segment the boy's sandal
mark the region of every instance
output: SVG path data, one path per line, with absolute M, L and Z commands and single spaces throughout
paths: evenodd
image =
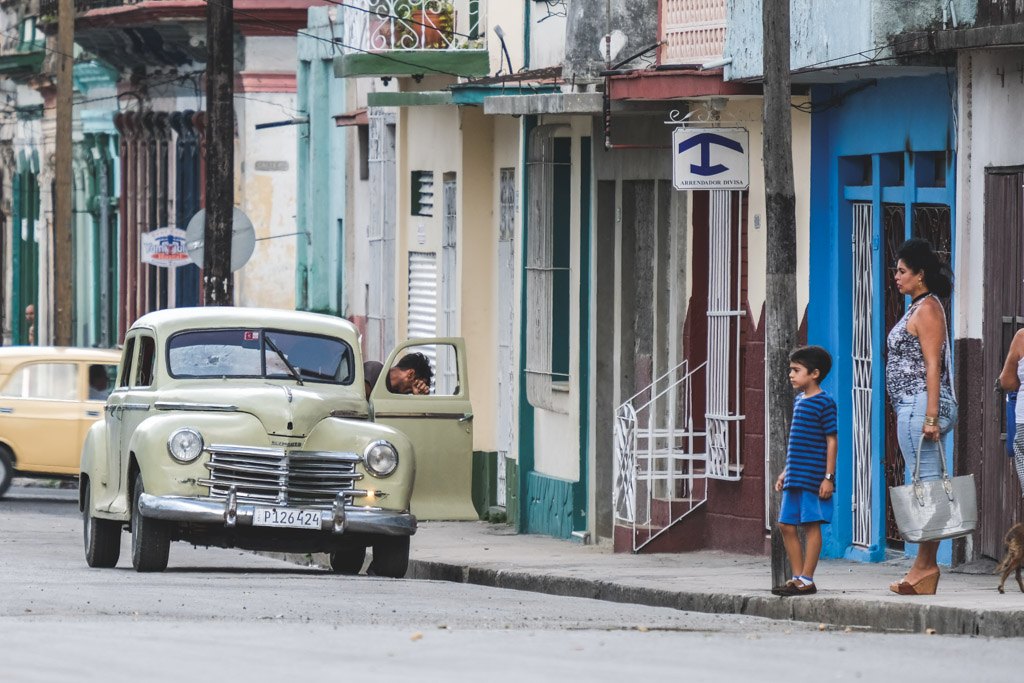
M 771 593 L 775 595 L 790 595 L 789 591 L 799 582 L 794 579 L 790 579 L 784 584 L 780 586 L 776 586 L 771 589 Z
M 812 583 L 806 585 L 799 581 L 791 581 L 785 586 L 781 587 L 779 595 L 784 596 L 794 596 L 815 594 L 817 591 L 816 584 L 812 582 Z

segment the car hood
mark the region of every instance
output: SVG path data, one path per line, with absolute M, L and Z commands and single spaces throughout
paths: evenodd
M 187 390 L 163 392 L 159 402 L 168 408 L 177 407 L 184 409 L 234 410 L 251 414 L 262 422 L 268 434 L 305 437 L 319 421 L 332 415 L 349 418 L 367 417 L 367 402 L 354 394 L 351 388 L 326 387 L 318 384 L 315 389 L 296 385 L 267 385 L 260 386 L 204 387 L 200 392 L 194 387 Z

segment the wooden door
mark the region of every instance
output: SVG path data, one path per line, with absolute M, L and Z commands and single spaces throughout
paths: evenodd
M 1000 372 L 1013 335 L 1024 323 L 1024 303 L 1021 290 L 1024 273 L 1024 207 L 1022 203 L 1024 172 L 1021 168 L 987 170 L 985 181 L 985 280 L 983 344 L 983 434 L 980 454 L 968 454 L 969 469 L 978 477 L 980 518 L 977 538 L 979 554 L 994 558 L 1002 557 L 1002 538 L 1009 526 L 1024 519 L 1019 483 L 1004 447 L 1005 422 L 1004 395 L 993 386 Z

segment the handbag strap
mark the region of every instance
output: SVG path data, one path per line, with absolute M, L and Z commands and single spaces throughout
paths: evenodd
M 915 456 L 915 465 L 912 479 L 912 483 L 916 485 L 920 483 L 920 478 L 919 474 L 920 466 L 920 454 L 926 439 L 923 433 L 920 439 Z M 943 480 L 949 480 L 948 470 L 947 469 L 943 441 L 943 437 L 940 433 L 940 438 L 935 442 L 938 444 L 939 458 L 941 466 Z
M 943 325 L 945 340 L 945 348 L 946 374 L 953 401 L 957 402 L 952 371 L 951 342 L 949 332 L 948 323 L 944 307 L 941 300 L 935 295 L 931 294 L 930 296 L 934 297 L 939 304 L 943 317 Z

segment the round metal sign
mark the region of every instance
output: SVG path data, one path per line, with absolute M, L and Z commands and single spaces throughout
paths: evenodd
M 236 271 L 245 265 L 252 255 L 255 245 L 255 234 L 253 224 L 243 211 L 234 206 L 232 220 L 231 272 Z M 204 255 L 206 214 L 205 209 L 200 209 L 189 222 L 186 231 L 186 248 L 191 261 L 201 268 L 204 266 Z

